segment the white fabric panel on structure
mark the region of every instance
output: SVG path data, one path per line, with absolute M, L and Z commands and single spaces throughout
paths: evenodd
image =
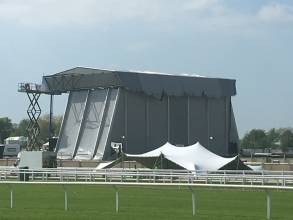
M 86 90 L 70 92 L 67 106 L 65 116 L 63 121 L 59 139 L 57 145 L 57 157 L 60 159 L 73 159 L 89 160 L 94 158 L 99 160 L 103 159 L 106 146 L 108 142 L 109 135 L 119 93 L 119 89 L 98 89 L 94 90 Z
M 64 117 L 60 134 L 57 145 L 58 153 L 58 158 L 63 159 L 71 159 L 74 155 L 77 139 L 80 129 L 81 123 L 83 118 L 87 97 L 88 93 L 87 89 L 86 91 L 76 91 L 70 92 L 65 116 Z
M 127 157 L 146 158 L 154 157 L 158 157 L 162 155 L 167 159 L 188 170 L 218 170 L 238 158 L 237 156 L 230 158 L 225 158 L 217 155 L 211 152 L 205 148 L 198 142 L 192 145 L 184 147 L 178 147 L 171 144 L 167 142 L 167 143 L 160 147 L 152 151 L 142 154 L 137 155 L 133 154 L 126 154 Z
M 106 104 L 107 92 L 109 90 L 102 89 L 90 91 L 88 99 L 88 103 L 86 109 L 84 119 L 79 136 L 80 139 L 77 145 L 77 153 L 74 159 L 87 159 L 89 160 L 93 158 L 96 146 L 97 138 L 102 122 L 104 110 Z
M 94 157 L 94 159 L 102 160 L 105 152 L 106 146 L 108 142 L 109 135 L 111 128 L 112 122 L 116 108 L 117 101 L 119 96 L 119 89 L 109 89 L 109 93 L 107 96 L 106 105 L 104 111 L 103 122 L 103 126 L 97 137 L 97 145 L 96 154 Z

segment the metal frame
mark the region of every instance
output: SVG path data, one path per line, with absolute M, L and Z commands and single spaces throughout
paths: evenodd
M 28 126 L 26 130 L 27 130 L 28 137 L 27 150 L 36 150 L 38 146 L 38 137 L 40 133 L 40 127 L 38 123 L 38 120 L 41 114 L 41 108 L 38 101 L 41 94 L 45 94 L 50 95 L 50 110 L 49 119 L 48 134 L 49 140 L 52 136 L 52 126 L 51 126 L 53 114 L 53 95 L 58 94 L 60 93 L 57 93 L 45 91 L 42 87 L 42 85 L 33 83 L 19 83 L 18 86 L 18 92 L 26 93 L 30 102 L 30 103 L 27 110 L 27 114 L 29 118 L 30 121 Z
M 67 91 L 66 87 L 71 87 L 71 90 L 80 89 L 78 86 L 79 86 L 79 83 L 82 77 L 82 75 L 79 75 L 75 74 L 73 75 L 60 75 L 52 77 L 54 83 L 56 83 L 56 87 L 59 89 L 53 89 L 55 92 L 55 90 L 60 93 L 63 92 Z M 44 77 L 43 77 L 45 80 L 47 84 L 49 90 L 51 89 L 47 79 Z
M 38 120 L 41 114 L 41 110 L 38 100 L 41 94 L 39 93 L 35 93 L 27 92 L 27 96 L 28 96 L 30 102 L 29 106 L 27 110 L 27 114 L 30 120 L 30 122 L 27 128 L 28 138 L 27 150 L 34 150 L 37 148 L 38 142 L 38 137 L 40 133 L 40 127 L 38 123 Z

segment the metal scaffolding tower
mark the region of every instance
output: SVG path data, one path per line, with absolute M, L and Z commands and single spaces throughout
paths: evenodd
M 18 87 L 18 91 L 26 93 L 29 99 L 30 103 L 28 107 L 27 112 L 30 121 L 27 128 L 28 138 L 27 150 L 36 150 L 38 146 L 38 137 L 40 133 L 40 127 L 38 123 L 38 120 L 41 114 L 41 110 L 40 106 L 38 102 L 40 96 L 42 92 L 41 87 L 41 85 L 30 83 L 20 83 Z

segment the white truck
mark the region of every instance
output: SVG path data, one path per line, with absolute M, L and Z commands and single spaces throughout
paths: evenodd
M 18 137 L 9 137 L 5 139 L 4 146 L 3 157 L 17 157 L 18 153 L 26 146 L 27 142 L 27 137 L 20 136 Z
M 27 169 L 32 169 L 51 168 L 56 168 L 57 164 L 56 163 L 56 154 L 55 152 L 43 151 L 21 151 L 18 155 L 17 163 L 17 167 L 21 169 L 25 167 Z

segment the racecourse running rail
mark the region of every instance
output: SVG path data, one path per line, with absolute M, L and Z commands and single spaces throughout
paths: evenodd
M 161 170 L 139 169 L 100 169 L 78 168 L 37 169 L 29 169 L 7 168 L 0 168 L 0 184 L 5 184 L 9 186 L 10 190 L 10 208 L 13 208 L 13 184 L 51 184 L 62 185 L 64 189 L 64 209 L 68 211 L 68 199 L 66 185 L 112 185 L 116 191 L 115 198 L 116 198 L 115 207 L 117 213 L 119 210 L 119 192 L 118 187 L 122 185 L 135 186 L 149 185 L 150 186 L 184 186 L 189 188 L 192 194 L 192 215 L 196 214 L 195 196 L 194 187 L 209 187 L 232 188 L 245 188 L 265 190 L 266 194 L 267 213 L 266 214 L 268 220 L 271 219 L 271 195 L 270 190 L 276 189 L 289 190 L 293 190 L 293 172 L 287 171 L 198 171 L 176 170 Z
M 147 169 L 100 169 L 78 168 L 67 168 L 45 169 L 29 169 L 7 168 L 2 167 L 0 170 L 0 181 L 16 182 L 21 180 L 31 182 L 66 182 L 70 183 L 77 182 L 116 183 L 165 183 L 177 185 L 180 184 L 206 184 L 211 185 L 215 184 L 228 185 L 251 185 L 256 186 L 260 185 L 265 186 L 280 186 L 293 187 L 293 171 L 230 171 L 226 170 L 222 171 L 202 171 L 172 170 L 159 169 L 155 170 Z

